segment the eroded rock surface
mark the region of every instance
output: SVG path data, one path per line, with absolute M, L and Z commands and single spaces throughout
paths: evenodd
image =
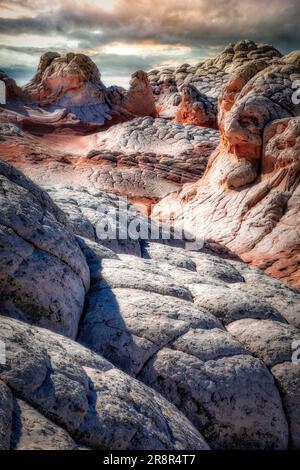
M 274 366 L 271 370 L 274 377 L 278 384 L 281 395 L 282 396 L 283 404 L 290 427 L 290 443 L 293 448 L 300 449 L 300 405 L 299 398 L 300 376 L 300 365 L 289 362 L 285 362 Z
M 77 185 L 127 196 L 133 201 L 142 206 L 148 206 L 173 191 L 181 188 L 184 183 L 196 181 L 203 175 L 210 155 L 217 146 L 219 141 L 218 131 L 192 126 L 184 126 L 164 120 L 149 117 L 133 119 L 127 123 L 114 125 L 106 131 L 84 136 L 69 135 L 65 134 L 45 137 L 33 136 L 16 125 L 2 123 L 1 128 L 4 140 L 0 144 L 0 157 L 21 168 L 23 172 L 40 184 L 49 184 L 49 175 L 53 184 Z
M 77 450 L 78 448 L 74 441 L 68 433 L 48 419 L 34 408 L 29 405 L 21 399 L 14 399 L 13 426 L 11 438 L 11 448 L 14 450 Z
M 129 91 L 116 86 L 106 87 L 101 80 L 101 75 L 95 63 L 87 55 L 69 52 L 65 56 L 55 52 L 47 52 L 41 56 L 37 71 L 32 80 L 21 89 L 16 84 L 13 80 L 0 70 L 0 79 L 7 84 L 7 96 L 13 99 L 8 102 L 11 112 L 11 117 L 15 116 L 23 124 L 36 129 L 43 126 L 54 127 L 65 126 L 79 128 L 80 125 L 93 128 L 130 119 L 136 116 L 148 116 L 156 114 L 154 96 L 146 72 L 138 71 L 132 75 Z
M 13 400 L 11 392 L 4 382 L 0 381 L 0 450 L 8 450 L 10 447 L 10 439 L 12 422 Z
M 252 348 L 230 332 L 231 326 L 243 321 L 255 321 L 262 327 L 265 321 L 271 323 L 270 333 L 282 327 L 294 332 L 286 341 L 296 338 L 296 330 L 287 324 L 286 311 L 291 319 L 299 317 L 297 292 L 236 260 L 227 260 L 202 252 L 189 252 L 183 248 L 138 239 L 133 246 L 118 247 L 121 239 L 105 247 L 97 235 L 97 204 L 105 202 L 107 209 L 117 203 L 116 196 L 58 187 L 48 189 L 60 209 L 46 195 L 23 177 L 24 184 L 30 185 L 45 197 L 57 215 L 53 225 L 59 216 L 64 230 L 76 233 L 78 246 L 88 262 L 92 285 L 86 297 L 78 340 L 90 349 L 86 349 L 68 339 L 5 317 L 1 317 L 1 340 L 6 343 L 7 363 L 1 370 L 0 378 L 19 399 L 11 402 L 11 412 L 3 417 L 11 428 L 13 448 L 119 448 L 207 448 L 207 443 L 211 448 L 284 449 L 291 442 L 297 442 L 297 413 L 289 397 L 283 392 L 286 381 L 272 375 L 261 360 L 259 347 Z M 247 293 L 247 286 L 255 286 L 256 278 L 269 284 L 274 306 Z M 43 438 L 38 437 L 40 429 L 44 429 Z M 288 361 L 287 353 L 279 359 Z M 59 445 L 55 436 L 61 436 Z
M 232 321 L 223 311 L 224 296 L 219 296 L 219 310 L 211 310 L 198 306 L 194 289 L 202 288 L 208 299 L 214 300 L 214 283 L 223 285 L 234 300 L 231 316 L 238 318 L 273 318 L 278 325 L 286 325 L 286 320 L 275 308 L 254 298 L 242 296 L 228 286 L 246 283 L 238 264 L 234 267 L 224 259 L 219 267 L 217 257 L 212 257 L 209 277 L 200 272 L 206 255 L 191 253 L 179 248 L 160 245 L 157 252 L 153 243 L 144 252 L 148 259 L 143 260 L 127 255 L 119 255 L 120 261 L 105 259 L 88 297 L 87 310 L 78 339 L 85 345 L 102 354 L 119 367 L 157 390 L 183 411 L 206 438 L 212 447 L 221 448 L 243 447 L 264 448 L 286 446 L 286 426 L 277 389 L 267 369 L 262 367 L 243 347 L 224 331 L 222 324 Z M 271 409 L 258 418 L 253 407 L 249 413 L 252 419 L 244 420 L 245 407 L 255 402 L 257 407 L 267 399 L 261 394 L 263 390 L 272 395 Z M 171 278 L 190 291 L 194 298 L 195 305 L 187 298 L 182 299 L 177 290 L 169 287 Z M 270 435 L 269 412 L 276 415 L 277 438 Z M 263 436 L 263 443 L 255 440 L 254 422 L 259 423 L 259 435 Z M 156 286 L 157 275 L 161 278 L 160 285 Z M 173 261 L 178 258 L 178 265 Z
M 51 447 L 68 449 L 76 447 L 75 443 L 97 449 L 195 449 L 208 449 L 208 445 L 188 420 L 169 403 L 154 391 L 115 368 L 107 361 L 76 343 L 46 330 L 26 325 L 16 320 L 1 317 L 1 340 L 7 344 L 7 360 L 5 365 L 0 365 L 0 378 L 25 403 L 16 400 L 12 440 L 14 448 L 47 448 Z M 5 437 L 9 440 L 9 428 Z M 60 438 L 60 444 L 55 442 Z
M 299 396 L 296 390 L 299 385 L 300 376 L 299 363 L 292 361 L 292 355 L 294 351 L 293 343 L 299 345 L 299 330 L 289 325 L 285 325 L 269 320 L 260 321 L 249 319 L 245 319 L 231 323 L 228 327 L 228 331 L 243 344 L 256 356 L 260 358 L 270 369 L 278 385 L 282 398 L 290 429 L 290 442 L 293 448 L 299 448 L 300 429 L 299 426 Z
M 299 448 L 299 366 L 296 360 L 300 326 L 300 291 L 246 265 L 243 260 L 299 287 L 299 108 L 293 101 L 293 81 L 300 77 L 299 52 L 284 57 L 272 47 L 243 41 L 230 46 L 218 56 L 193 67 L 185 64 L 177 69 L 134 73 L 129 92 L 116 87 L 105 88 L 95 65 L 83 55 L 49 53 L 42 56 L 36 77 L 26 88 L 32 99 L 24 118 L 24 97 L 11 97 L 10 105 L 0 111 L 1 157 L 24 170 L 41 188 L 8 165 L 0 161 L 0 346 L 5 345 L 6 363 L 2 351 L 0 370 L 0 449 L 274 449 Z M 188 234 L 206 243 L 196 248 L 175 237 L 182 218 Z M 91 135 L 80 125 L 96 121 L 112 127 Z M 108 241 L 102 238 L 105 222 L 117 223 Z M 120 236 L 123 228 L 129 229 L 130 236 Z M 218 127 L 221 132 L 201 126 Z M 182 124 L 173 122 L 176 114 Z M 153 211 L 150 206 L 161 199 Z
M 211 128 L 217 128 L 217 101 L 202 94 L 197 89 L 197 88 L 191 85 L 186 85 L 181 88 L 181 94 L 182 98 L 175 117 L 176 122 Z
M 11 77 L 8 76 L 4 71 L 0 70 L 0 81 L 4 82 L 5 86 L 5 97 L 6 99 L 13 98 L 25 98 L 25 94 L 22 90 Z
M 215 58 L 204 60 L 195 65 L 183 64 L 175 69 L 167 68 L 152 70 L 148 73 L 149 79 L 156 97 L 157 108 L 161 117 L 175 117 L 179 104 L 182 108 L 182 100 L 185 101 L 185 96 L 181 97 L 181 89 L 185 90 L 187 86 L 192 86 L 205 97 L 206 101 L 215 102 L 221 93 L 222 89 L 238 71 L 242 70 L 246 67 L 257 67 L 264 68 L 273 63 L 277 63 L 281 56 L 280 52 L 270 45 L 256 44 L 251 41 L 243 40 L 234 44 L 230 44 L 218 55 Z M 217 110 L 215 109 L 213 124 L 214 126 L 217 118 Z M 192 109 L 191 117 L 195 114 Z
M 97 147 L 109 150 L 119 150 L 127 154 L 134 152 L 151 152 L 157 154 L 166 154 L 175 157 L 185 153 L 194 152 L 198 149 L 202 151 L 205 145 L 209 148 L 213 149 L 218 143 L 219 137 L 218 132 L 207 128 L 202 130 L 196 126 L 187 126 L 177 125 L 165 119 L 154 119 L 150 117 L 142 119 L 136 119 L 126 123 L 114 126 L 107 131 L 97 135 Z
M 211 240 L 225 245 L 244 260 L 263 269 L 272 275 L 295 286 L 299 286 L 299 167 L 299 118 L 300 106 L 293 102 L 294 80 L 300 77 L 300 69 L 296 57 L 276 59 L 274 64 L 259 71 L 241 69 L 241 88 L 230 83 L 225 88 L 220 98 L 220 107 L 219 118 L 221 141 L 216 151 L 212 154 L 204 177 L 193 185 L 185 185 L 181 192 L 168 196 L 158 204 L 153 213 L 165 221 L 168 217 L 171 206 L 181 206 L 177 214 L 178 220 L 184 220 L 191 232 L 202 238 Z
M 97 67 L 90 58 L 82 54 L 69 53 L 64 56 L 54 52 L 48 52 L 41 57 L 37 72 L 33 79 L 24 87 L 24 91 L 29 95 L 32 101 L 37 103 L 42 106 L 52 106 L 53 109 L 57 108 L 64 109 L 76 116 L 76 118 L 83 122 L 96 122 L 103 125 L 106 119 L 111 119 L 112 103 L 109 98 L 109 93 L 101 81 L 99 72 Z
M 148 77 L 146 72 L 139 70 L 132 75 L 128 92 L 125 95 L 122 101 L 122 105 L 127 111 L 133 115 L 138 116 L 156 116 L 155 102 L 153 93 L 149 81 Z
M 18 171 L 4 162 L 0 162 L 0 284 L 0 299 L 1 311 L 8 315 L 31 323 L 35 323 L 74 338 L 76 334 L 78 324 L 83 308 L 86 293 L 89 287 L 90 274 L 84 257 L 73 235 L 69 230 L 67 219 L 63 212 L 54 204 L 47 194 L 27 179 Z

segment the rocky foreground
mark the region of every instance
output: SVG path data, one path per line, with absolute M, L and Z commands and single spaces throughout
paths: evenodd
M 129 90 L 104 86 L 97 67 L 84 55 L 48 53 L 42 57 L 35 77 L 22 89 L 3 73 L 0 77 L 7 83 L 8 103 L 0 108 L 0 348 L 0 449 L 300 449 L 300 366 L 295 345 L 300 342 L 299 186 L 300 162 L 300 109 L 293 99 L 295 81 L 300 79 L 300 52 L 283 56 L 273 47 L 241 40 L 216 57 L 193 66 L 185 64 L 177 69 L 134 73 Z M 117 228 L 126 215 L 128 227 L 138 219 L 146 226 L 146 236 L 102 240 L 98 226 L 121 206 Z M 206 240 L 203 247 L 194 252 L 185 241 L 172 239 L 182 221 L 190 236 Z M 148 237 L 152 226 L 159 227 L 170 232 L 170 237 Z

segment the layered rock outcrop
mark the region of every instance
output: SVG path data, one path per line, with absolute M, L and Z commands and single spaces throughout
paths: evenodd
M 65 109 L 76 116 L 80 121 L 104 124 L 105 120 L 111 118 L 112 104 L 109 98 L 109 93 L 101 81 L 99 71 L 97 67 L 90 58 L 82 54 L 67 53 L 65 57 L 55 52 L 48 52 L 42 56 L 36 74 L 30 82 L 24 87 L 24 91 L 29 95 L 32 101 L 38 103 L 41 107 L 50 106 L 58 108 Z
M 83 54 L 67 53 L 64 57 L 56 52 L 47 52 L 41 56 L 37 71 L 31 81 L 22 88 L 17 87 L 16 83 L 4 73 L 0 71 L 0 79 L 6 83 L 8 97 L 13 99 L 10 105 L 14 115 L 16 112 L 18 121 L 27 126 L 34 128 L 40 126 L 56 127 L 65 125 L 77 128 L 84 125 L 92 128 L 128 120 L 136 116 L 154 116 L 156 112 L 153 93 L 146 72 L 138 71 L 132 75 L 129 91 L 115 86 L 106 87 L 101 80 L 101 75 L 95 63 L 87 56 Z
M 183 126 L 167 120 L 147 117 L 133 119 L 128 122 L 114 125 L 106 131 L 84 136 L 62 134 L 55 136 L 33 136 L 19 127 L 5 124 L 1 125 L 3 138 L 0 144 L 0 154 L 2 158 L 18 166 L 39 184 L 49 185 L 49 177 L 54 184 L 64 184 L 68 181 L 71 186 L 85 186 L 96 190 L 113 192 L 128 197 L 142 207 L 147 208 L 169 193 L 181 187 L 184 183 L 198 180 L 204 174 L 209 156 L 219 143 L 219 133 L 213 130 L 194 126 Z

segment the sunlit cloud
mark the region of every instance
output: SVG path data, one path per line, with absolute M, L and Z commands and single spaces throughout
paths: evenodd
M 36 65 L 39 55 L 49 49 L 60 52 L 75 51 L 89 54 L 100 68 L 105 81 L 116 80 L 117 84 L 128 82 L 130 74 L 139 68 L 148 69 L 166 64 L 176 66 L 183 62 L 195 63 L 203 58 L 214 55 L 230 42 L 245 38 L 261 42 L 272 43 L 284 53 L 294 49 L 300 49 L 300 29 L 298 25 L 300 13 L 300 0 L 243 0 L 144 0 L 0 0 L 0 68 L 7 70 L 23 82 L 22 72 L 25 78 Z
M 130 43 L 114 42 L 105 46 L 101 48 L 101 51 L 106 54 L 129 55 L 138 55 L 142 57 L 146 57 L 150 55 L 158 54 L 167 56 L 180 55 L 186 54 L 189 55 L 191 51 L 190 47 L 179 44 L 173 46 L 166 44 L 158 44 L 154 42 L 147 42 L 143 41 L 139 43 Z

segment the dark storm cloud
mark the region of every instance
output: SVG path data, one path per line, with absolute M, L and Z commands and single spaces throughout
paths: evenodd
M 173 44 L 178 42 L 188 45 L 194 45 L 216 43 L 225 43 L 246 36 L 251 39 L 279 43 L 290 43 L 290 47 L 299 47 L 300 35 L 300 30 L 298 26 L 300 11 L 300 0 L 288 0 L 284 2 L 277 0 L 244 0 L 243 2 L 235 0 L 196 0 L 183 2 L 176 0 L 118 0 L 111 11 L 107 11 L 93 2 L 75 2 L 63 1 L 57 2 L 57 9 L 49 15 L 45 9 L 45 2 L 38 3 L 31 1 L 25 2 L 26 6 L 36 5 L 36 17 L 0 18 L 0 31 L 10 35 L 24 33 L 41 33 L 50 34 L 59 31 L 73 37 L 82 35 L 91 48 L 95 40 L 104 43 L 118 40 L 122 41 L 153 40 L 159 43 L 168 43 Z M 101 30 L 102 34 L 98 36 L 93 34 L 93 30 Z M 43 13 L 39 14 L 39 4 L 43 5 Z M 25 3 L 15 0 L 14 5 Z
M 247 38 L 259 42 L 271 43 L 284 53 L 294 49 L 300 49 L 300 30 L 299 26 L 300 8 L 300 0 L 243 0 L 142 0 L 88 1 L 54 0 L 50 2 L 42 0 L 5 1 L 0 0 L 0 9 L 11 11 L 11 15 L 3 14 L 0 18 L 0 41 L 11 46 L 15 37 L 25 34 L 53 38 L 57 35 L 65 39 L 66 45 L 60 43 L 61 49 L 66 48 L 69 40 L 77 41 L 79 51 L 88 51 L 99 63 L 102 59 L 101 69 L 107 66 L 114 73 L 123 69 L 148 68 L 163 60 L 165 56 L 160 56 L 156 46 L 176 47 L 186 46 L 191 49 L 185 60 L 194 59 L 200 51 L 211 46 L 224 46 L 228 43 Z M 114 43 L 129 44 L 138 44 L 145 49 L 143 54 L 117 56 L 101 54 L 101 48 Z M 37 54 L 41 48 L 38 44 L 32 43 L 32 53 Z M 19 52 L 26 53 L 25 49 L 17 48 Z

